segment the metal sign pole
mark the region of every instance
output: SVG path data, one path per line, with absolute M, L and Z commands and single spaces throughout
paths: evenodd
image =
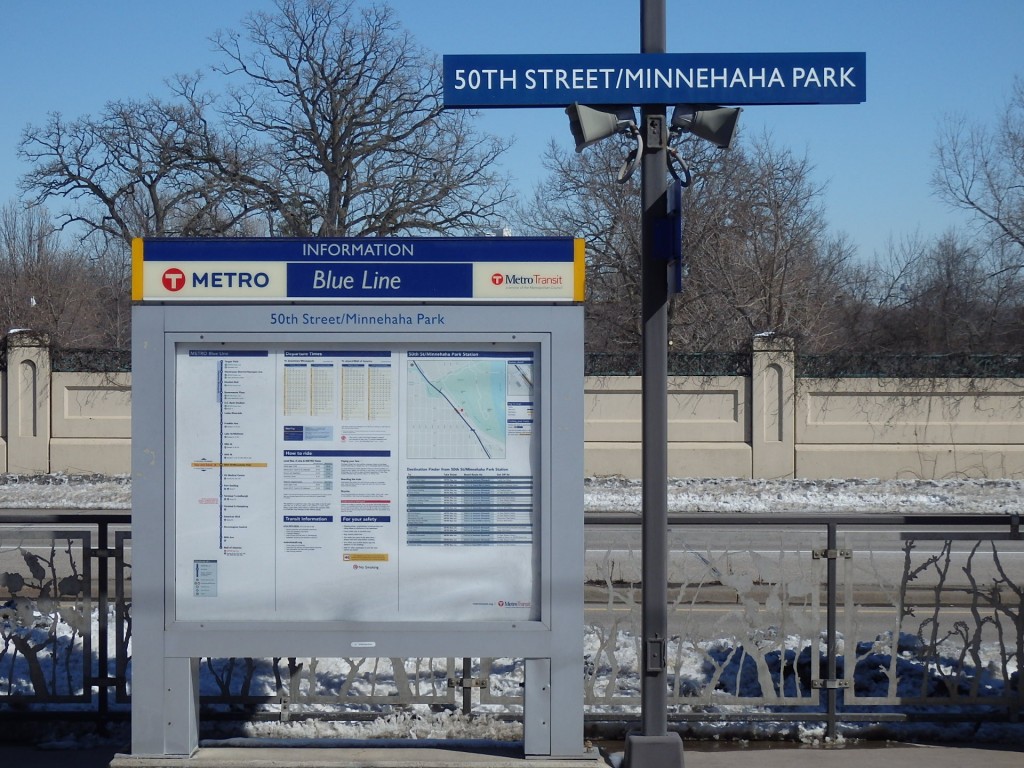
M 644 105 L 641 113 L 646 148 L 641 168 L 642 224 L 642 362 L 643 594 L 643 622 L 644 664 L 642 703 L 643 734 L 654 736 L 665 735 L 667 727 L 664 651 L 667 628 L 667 548 L 665 538 L 667 519 L 667 313 L 668 300 L 667 260 L 657 253 L 655 235 L 658 220 L 664 217 L 667 165 L 665 107 Z M 665 0 L 644 0 L 642 21 L 642 53 L 657 53 L 665 50 Z
M 641 166 L 642 222 L 642 646 L 642 734 L 628 737 L 624 764 L 659 768 L 683 765 L 683 746 L 678 734 L 667 732 L 667 675 L 666 654 L 667 632 L 667 435 L 668 265 L 667 254 L 657 252 L 659 222 L 666 216 L 668 129 L 663 105 L 642 105 L 641 120 L 645 149 Z M 666 0 L 641 0 L 641 53 L 664 53 L 666 48 Z

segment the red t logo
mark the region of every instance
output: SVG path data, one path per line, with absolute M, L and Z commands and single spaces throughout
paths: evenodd
M 499 273 L 494 273 L 491 278 L 492 284 L 496 286 L 502 285 L 504 281 L 503 275 Z
M 169 268 L 163 273 L 162 280 L 163 287 L 167 290 L 172 292 L 176 292 L 180 290 L 184 287 L 186 277 L 183 271 L 178 268 Z

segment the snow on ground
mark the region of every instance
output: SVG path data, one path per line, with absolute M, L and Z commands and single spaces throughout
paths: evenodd
M 37 476 L 12 474 L 0 474 L 0 509 L 108 509 L 129 510 L 131 506 L 131 484 L 128 476 L 76 475 L 58 474 Z
M 1019 512 L 1024 493 L 1024 480 L 998 479 L 892 480 L 759 480 L 737 479 L 672 479 L 667 486 L 670 512 L 776 513 L 801 513 L 827 511 L 847 513 L 954 513 L 977 514 Z M 39 476 L 0 474 L 0 509 L 131 509 L 131 485 L 129 476 L 70 475 L 62 474 Z M 641 508 L 641 481 L 613 478 L 586 478 L 584 488 L 585 511 L 639 512 Z
M 816 480 L 674 479 L 668 483 L 668 503 L 670 512 L 781 513 L 800 513 L 826 511 L 849 513 L 1000 513 L 1019 511 L 1024 489 L 1024 480 Z M 613 478 L 590 478 L 585 481 L 585 507 L 587 511 L 641 511 L 641 481 Z

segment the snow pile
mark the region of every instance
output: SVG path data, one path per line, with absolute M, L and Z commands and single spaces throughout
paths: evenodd
M 129 476 L 77 475 L 58 474 L 37 475 L 0 474 L 0 509 L 102 509 L 131 510 L 131 485 Z
M 669 512 L 778 513 L 835 512 L 852 514 L 867 513 L 966 513 L 971 514 L 1016 512 L 1024 492 L 1024 480 L 996 479 L 922 480 L 824 480 L 674 479 L 667 484 Z M 590 478 L 585 481 L 585 509 L 589 511 L 640 512 L 642 482 L 617 478 Z
M 839 480 L 672 479 L 667 486 L 670 512 L 787 513 L 831 511 L 847 513 L 960 513 L 971 514 L 1016 512 L 1024 495 L 1024 480 L 1002 479 L 894 480 Z M 129 476 L 69 475 L 62 474 L 39 476 L 0 474 L 0 509 L 106 509 L 129 510 L 131 506 L 131 485 Z M 586 478 L 584 485 L 584 509 L 589 512 L 639 512 L 641 508 L 641 481 L 612 477 Z

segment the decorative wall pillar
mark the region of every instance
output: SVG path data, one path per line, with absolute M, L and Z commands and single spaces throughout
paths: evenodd
M 795 346 L 792 338 L 773 334 L 761 334 L 753 338 L 751 434 L 752 477 L 758 479 L 794 478 L 795 473 Z
M 7 432 L 7 471 L 11 473 L 44 474 L 49 472 L 50 409 L 49 405 L 51 364 L 48 336 L 28 331 L 15 331 L 7 336 L 7 383 L 6 394 Z

